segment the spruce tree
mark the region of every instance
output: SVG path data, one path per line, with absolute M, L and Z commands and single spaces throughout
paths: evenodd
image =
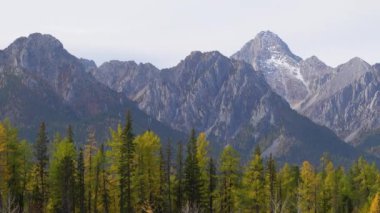
M 183 197 L 184 189 L 184 182 L 183 156 L 183 146 L 181 142 L 178 142 L 177 154 L 176 165 L 176 179 L 175 194 L 176 192 L 175 200 L 176 200 L 175 204 L 176 208 L 176 212 L 181 212 L 182 209 L 184 205 L 184 195 Z
M 78 195 L 79 207 L 80 213 L 84 213 L 86 212 L 85 207 L 85 176 L 84 171 L 85 173 L 84 162 L 83 152 L 82 148 L 80 148 L 78 157 L 77 164 L 78 187 Z
M 243 198 L 242 205 L 243 209 L 250 212 L 255 212 L 257 213 L 266 211 L 265 207 L 267 203 L 265 199 L 266 195 L 265 190 L 265 180 L 263 160 L 262 160 L 260 147 L 257 146 L 253 155 L 247 166 L 243 175 L 242 200 Z
M 44 122 L 41 122 L 36 142 L 34 146 L 34 155 L 37 162 L 36 161 L 37 179 L 38 177 L 36 186 L 37 188 L 35 192 L 36 193 L 38 197 L 36 197 L 36 208 L 41 209 L 41 211 L 44 211 L 44 206 L 45 206 L 44 202 L 46 198 L 47 188 L 47 168 L 49 160 L 48 150 L 48 146 L 49 142 L 46 132 L 46 127 Z
M 120 179 L 119 185 L 120 189 L 120 213 L 128 213 L 133 212 L 132 199 L 132 176 L 133 170 L 134 148 L 134 136 L 132 132 L 132 119 L 130 111 L 128 111 L 126 117 L 126 123 L 122 133 L 122 145 L 120 151 L 120 165 L 119 169 Z
M 238 193 L 237 193 L 240 186 L 240 159 L 238 154 L 233 148 L 229 145 L 224 148 L 220 158 L 220 164 L 219 169 L 220 173 L 219 182 L 219 200 L 220 208 L 219 212 L 224 213 L 237 212 Z
M 267 169 L 266 176 L 267 180 L 266 180 L 269 198 L 268 202 L 269 204 L 269 208 L 271 213 L 274 213 L 276 207 L 278 202 L 277 197 L 276 184 L 276 173 L 275 162 L 272 156 L 272 154 L 270 154 L 270 156 L 267 162 Z
M 170 213 L 172 212 L 172 203 L 171 178 L 171 167 L 172 157 L 171 145 L 171 141 L 169 140 L 167 145 L 166 148 L 166 153 L 165 170 L 166 190 L 167 208 L 167 212 Z
M 191 210 L 198 209 L 200 206 L 201 198 L 201 194 L 200 194 L 202 186 L 200 169 L 197 156 L 197 147 L 195 130 L 192 128 L 189 140 L 187 146 L 187 154 L 184 167 L 185 173 L 185 184 L 184 188 L 186 197 L 187 204 Z
M 215 212 L 214 211 L 214 205 L 213 207 L 214 199 L 214 195 L 217 184 L 217 179 L 216 168 L 213 158 L 210 158 L 209 162 L 208 171 L 209 169 L 208 174 L 209 180 L 208 187 L 208 198 L 209 204 L 208 202 L 208 207 L 207 211 L 211 213 Z

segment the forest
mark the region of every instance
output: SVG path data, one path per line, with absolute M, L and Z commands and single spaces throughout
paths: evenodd
M 57 134 L 50 139 L 47 134 L 45 122 L 40 124 L 38 135 L 35 141 L 20 140 L 16 128 L 7 120 L 0 122 L 0 212 L 11 213 L 27 212 L 88 213 L 99 213 L 118 212 L 122 213 L 141 212 L 163 212 L 167 213 L 178 212 L 218 212 L 222 213 L 239 212 L 269 213 L 288 212 L 330 212 L 334 213 L 359 212 L 380 212 L 380 174 L 376 164 L 367 162 L 364 158 L 357 159 L 350 168 L 334 165 L 327 154 L 322 156 L 319 165 L 313 165 L 306 160 L 300 165 L 278 164 L 272 156 L 263 158 L 260 147 L 256 147 L 248 162 L 241 162 L 238 152 L 228 145 L 224 147 L 218 158 L 214 159 L 210 153 L 210 147 L 205 134 L 191 131 L 186 143 L 163 142 L 155 133 L 149 130 L 139 135 L 134 134 L 131 114 L 127 113 L 125 124 L 119 124 L 116 129 L 110 129 L 110 137 L 107 141 L 97 142 L 94 131 L 90 131 L 85 144 L 80 145 L 74 141 L 74 130 L 69 126 L 65 136 Z

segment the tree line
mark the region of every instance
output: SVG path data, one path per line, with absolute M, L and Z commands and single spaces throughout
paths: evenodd
M 210 154 L 209 144 L 204 133 L 197 134 L 192 130 L 186 145 L 168 142 L 163 146 L 159 138 L 153 131 L 147 131 L 139 135 L 133 133 L 131 114 L 127 113 L 125 126 L 119 124 L 116 129 L 110 129 L 110 139 L 101 144 L 96 141 L 95 132 L 90 132 L 84 145 L 76 147 L 73 135 L 73 129 L 69 126 L 64 137 L 57 133 L 51 141 L 47 135 L 45 123 L 41 123 L 36 141 L 32 143 L 19 139 L 16 128 L 7 121 L 0 122 L 0 212 L 15 212 L 99 213 L 118 212 L 122 213 L 143 212 L 218 212 L 222 213 L 239 212 L 269 213 L 288 212 L 380 212 L 380 174 L 376 165 L 361 158 L 354 162 L 350 168 L 336 167 L 327 155 L 321 156 L 320 165 L 315 166 L 305 160 L 300 166 L 285 164 L 280 167 L 271 155 L 264 158 L 259 147 L 256 147 L 248 162 L 243 164 L 240 160 L 239 153 L 230 146 L 225 146 L 218 159 L 214 159 Z

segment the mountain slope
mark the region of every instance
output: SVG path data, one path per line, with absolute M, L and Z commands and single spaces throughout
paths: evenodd
M 123 91 L 130 99 L 135 101 L 141 109 L 150 115 L 178 130 L 187 131 L 193 128 L 199 131 L 205 131 L 213 142 L 213 146 L 220 148 L 227 144 L 232 144 L 247 157 L 255 145 L 260 144 L 264 150 L 264 155 L 274 154 L 278 159 L 298 163 L 306 159 L 317 163 L 323 152 L 330 152 L 335 160 L 346 163 L 360 154 L 355 149 L 341 141 L 333 132 L 326 128 L 316 125 L 290 108 L 289 104 L 283 99 L 271 90 L 262 74 L 253 70 L 252 66 L 244 62 L 230 59 L 217 52 L 193 52 L 173 68 L 150 72 L 139 72 L 134 68 L 129 70 L 127 66 L 114 66 L 110 69 L 99 69 L 91 73 L 100 81 L 114 90 Z M 136 76 L 136 72 L 147 77 L 142 80 L 129 81 L 132 77 Z M 115 86 L 113 78 L 121 82 L 129 82 L 123 86 Z M 154 79 L 149 75 L 155 75 Z
M 380 110 L 378 102 L 379 97 L 379 70 L 376 65 L 372 66 L 363 60 L 357 57 L 335 68 L 328 66 L 314 56 L 304 60 L 293 54 L 285 43 L 274 33 L 267 31 L 258 34 L 255 38 L 244 45 L 242 49 L 232 56 L 232 58 L 248 62 L 260 72 L 263 73 L 268 83 L 274 91 L 280 95 L 289 102 L 292 107 L 300 113 L 308 117 L 315 122 L 331 129 L 342 139 L 353 144 L 363 144 L 369 149 L 365 143 L 367 137 L 372 138 L 373 134 L 378 135 L 380 128 L 379 114 Z
M 361 137 L 366 134 L 376 131 L 380 126 L 380 122 L 378 118 L 380 114 L 380 101 L 379 97 L 380 85 L 380 70 L 376 69 L 376 66 L 371 66 L 360 58 L 354 58 L 348 62 L 337 67 L 317 93 L 303 102 L 300 107 L 300 112 L 311 118 L 316 122 L 327 126 L 335 131 L 341 137 L 347 141 L 357 144 L 361 142 Z
M 20 128 L 21 135 L 33 140 L 37 131 L 38 123 L 44 120 L 52 130 L 63 131 L 68 124 L 73 124 L 79 139 L 83 142 L 88 128 L 94 128 L 98 130 L 97 134 L 104 139 L 108 133 L 108 127 L 115 127 L 116 123 L 124 120 L 125 111 L 131 110 L 136 131 L 140 132 L 149 128 L 161 133 L 165 136 L 173 135 L 174 138 L 182 137 L 181 133 L 175 131 L 151 118 L 137 108 L 135 104 L 120 94 L 101 84 L 86 71 L 92 66 L 83 66 L 83 60 L 78 59 L 67 52 L 59 41 L 50 35 L 44 35 L 36 33 L 26 37 L 19 38 L 0 53 L 0 97 L 2 106 L 0 110 L 1 119 L 8 118 Z

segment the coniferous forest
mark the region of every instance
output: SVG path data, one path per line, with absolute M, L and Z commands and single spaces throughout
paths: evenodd
M 209 144 L 204 133 L 197 134 L 193 129 L 186 143 L 163 142 L 152 130 L 139 135 L 134 135 L 131 115 L 127 113 L 125 124 L 110 130 L 110 137 L 108 141 L 96 142 L 96 132 L 89 132 L 85 145 L 78 145 L 74 140 L 74 130 L 69 126 L 65 135 L 56 134 L 51 140 L 47 135 L 45 123 L 41 123 L 36 141 L 30 142 L 18 139 L 16 128 L 7 121 L 0 122 L 0 212 L 69 212 L 88 213 L 97 212 L 101 213 L 116 212 L 126 213 L 135 212 L 252 212 L 268 212 L 272 213 L 283 212 L 380 212 L 380 173 L 375 164 L 369 163 L 361 157 L 348 169 L 333 164 L 327 155 L 321 156 L 320 165 L 313 165 L 306 161 L 300 165 L 278 164 L 272 156 L 263 159 L 259 146 L 255 149 L 248 162 L 242 163 L 237 152 L 230 146 L 226 146 L 217 159 L 211 158 Z

